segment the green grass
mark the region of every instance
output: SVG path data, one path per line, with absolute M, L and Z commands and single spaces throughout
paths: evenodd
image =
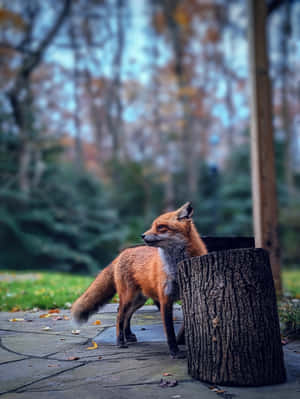
M 63 273 L 50 273 L 45 272 L 31 273 L 12 272 L 0 272 L 0 311 L 9 311 L 13 309 L 26 310 L 34 308 L 45 309 L 58 308 L 67 308 L 88 286 L 92 282 L 93 278 L 74 275 Z
M 288 294 L 292 297 L 300 299 L 300 270 L 293 269 L 291 270 L 283 270 L 282 275 L 283 284 L 284 292 Z
M 26 310 L 34 308 L 45 309 L 58 308 L 67 308 L 88 286 L 93 281 L 93 277 L 86 277 L 64 273 L 30 272 L 22 272 L 2 271 L 0 274 L 0 311 L 9 311 L 13 309 Z M 300 298 L 300 270 L 283 270 L 283 278 L 284 290 L 290 294 L 293 298 Z M 153 302 L 149 299 L 148 304 Z M 112 300 L 115 302 L 117 297 Z

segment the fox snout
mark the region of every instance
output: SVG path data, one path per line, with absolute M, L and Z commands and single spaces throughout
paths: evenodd
M 159 237 L 157 235 L 153 234 L 147 234 L 145 233 L 141 235 L 142 238 L 146 244 L 152 246 L 150 245 L 154 245 L 160 241 Z

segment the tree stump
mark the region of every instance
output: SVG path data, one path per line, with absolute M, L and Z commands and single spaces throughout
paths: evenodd
M 180 263 L 178 276 L 183 308 L 189 374 L 196 379 L 215 384 L 241 386 L 257 386 L 281 383 L 286 380 L 275 292 L 268 252 L 262 249 L 246 248 L 212 252 L 206 255 L 185 260 Z

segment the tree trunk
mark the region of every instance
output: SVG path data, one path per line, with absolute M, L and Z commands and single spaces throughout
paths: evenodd
M 284 382 L 286 377 L 283 359 L 275 292 L 268 254 L 264 249 L 247 248 L 213 252 L 207 255 L 186 260 L 179 264 L 179 284 L 182 296 L 186 342 L 188 351 L 188 372 L 195 378 L 214 384 L 244 386 L 259 386 L 280 383 Z
M 282 294 L 282 286 L 280 268 L 280 249 L 278 233 L 278 210 L 275 165 L 274 139 L 272 119 L 271 88 L 269 74 L 269 67 L 266 34 L 266 7 L 265 2 L 258 0 L 248 0 L 249 28 L 249 51 L 251 91 L 251 154 L 252 188 L 253 218 L 254 222 L 255 242 L 257 247 L 265 249 L 269 251 L 276 290 L 278 294 Z
M 284 11 L 282 19 L 281 48 L 281 54 L 282 58 L 281 67 L 281 98 L 282 108 L 281 112 L 282 128 L 285 135 L 285 152 L 284 157 L 285 179 L 288 194 L 287 199 L 291 202 L 294 196 L 294 186 L 293 163 L 293 135 L 292 122 L 293 118 L 290 114 L 289 97 L 290 88 L 289 81 L 290 77 L 289 64 L 289 45 L 291 33 L 291 4 L 288 0 L 284 5 Z
M 80 96 L 79 92 L 80 88 L 80 72 L 79 65 L 81 56 L 80 53 L 80 46 L 79 46 L 76 33 L 77 29 L 73 19 L 71 19 L 70 22 L 69 34 L 71 47 L 73 54 L 73 84 L 74 114 L 75 140 L 74 138 L 75 146 L 75 164 L 78 169 L 84 169 L 84 156 L 82 143 L 81 136 L 81 120 L 80 113 L 81 111 Z

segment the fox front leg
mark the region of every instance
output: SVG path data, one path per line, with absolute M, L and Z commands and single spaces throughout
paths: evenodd
M 185 345 L 185 339 L 184 328 L 184 324 L 182 323 L 178 332 L 176 339 L 177 345 Z
M 164 326 L 165 333 L 167 337 L 167 340 L 171 357 L 175 359 L 180 358 L 184 358 L 185 354 L 179 350 L 176 340 L 173 321 L 173 302 L 169 301 L 166 303 L 161 303 L 160 310 L 161 308 L 161 313 Z

